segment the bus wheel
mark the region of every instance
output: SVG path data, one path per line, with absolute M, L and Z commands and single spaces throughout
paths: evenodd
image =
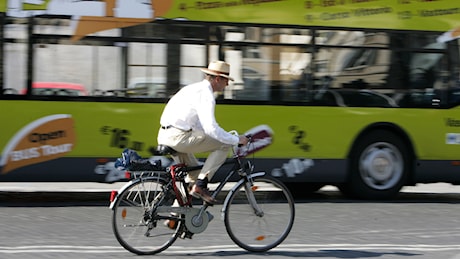
M 338 188 L 346 194 L 356 198 L 365 199 L 388 199 L 396 196 L 404 184 L 407 178 L 409 170 L 409 154 L 405 144 L 398 136 L 391 132 L 386 130 L 378 130 L 370 133 L 358 141 L 351 154 L 350 159 L 350 173 L 348 182 Z

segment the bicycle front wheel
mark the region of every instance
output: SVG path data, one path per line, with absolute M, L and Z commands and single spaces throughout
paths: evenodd
M 295 216 L 295 209 L 293 197 L 284 184 L 277 180 L 267 177 L 255 177 L 252 185 L 249 183 L 241 183 L 229 196 L 228 201 L 225 207 L 224 221 L 226 229 L 230 237 L 238 246 L 249 251 L 256 252 L 261 252 L 269 250 L 279 245 L 288 235 L 293 225 Z
M 156 178 L 146 178 L 135 182 L 120 194 L 116 203 L 113 208 L 112 225 L 115 236 L 121 245 L 130 252 L 140 255 L 153 254 L 159 253 L 169 247 L 177 238 L 183 225 L 183 221 L 168 212 L 157 212 L 154 208 L 165 206 L 171 206 L 174 201 L 174 197 L 163 192 L 163 182 Z M 169 226 L 165 221 L 170 219 L 178 224 Z

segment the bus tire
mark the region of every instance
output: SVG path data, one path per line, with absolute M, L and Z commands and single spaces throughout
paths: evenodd
M 375 200 L 382 199 L 390 199 L 396 196 L 406 182 L 409 174 L 410 160 L 410 156 L 406 145 L 402 139 L 393 132 L 386 130 L 375 130 L 359 139 L 353 149 L 350 155 L 350 169 L 348 181 L 339 188 L 345 195 L 360 199 L 371 199 Z

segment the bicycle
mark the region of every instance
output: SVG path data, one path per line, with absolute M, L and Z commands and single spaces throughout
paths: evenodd
M 203 166 L 189 167 L 183 164 L 176 164 L 169 167 L 153 167 L 145 162 L 133 164 L 128 172 L 131 177 L 130 181 L 117 191 L 112 191 L 110 207 L 113 211 L 112 218 L 112 228 L 119 243 L 127 250 L 138 255 L 155 254 L 163 251 L 173 244 L 177 238 L 189 238 L 204 231 L 213 217 L 206 209 L 212 204 L 205 202 L 199 207 L 194 207 L 192 197 L 189 193 L 188 186 L 184 179 L 189 171 L 200 169 Z M 224 179 L 211 194 L 214 199 L 234 175 L 239 178 L 225 197 L 221 212 L 226 230 L 232 241 L 241 248 L 253 252 L 262 252 L 270 250 L 283 242 L 290 232 L 294 222 L 295 214 L 295 206 L 293 198 L 290 192 L 284 184 L 263 172 L 254 172 L 253 164 L 233 148 L 233 156 L 225 161 L 224 165 L 234 164 Z M 160 145 L 157 149 L 156 155 L 170 155 L 176 151 L 169 147 Z M 249 137 L 248 147 L 254 143 L 253 138 Z M 262 149 L 258 146 L 253 151 Z

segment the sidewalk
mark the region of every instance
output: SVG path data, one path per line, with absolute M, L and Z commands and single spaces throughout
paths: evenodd
M 2 182 L 0 185 L 0 193 L 9 192 L 110 192 L 113 190 L 117 190 L 123 186 L 126 182 L 118 182 L 110 184 L 106 183 L 88 182 Z M 452 185 L 448 183 L 434 183 L 432 184 L 418 184 L 415 186 L 411 186 L 403 187 L 402 192 L 431 193 L 460 193 L 460 185 Z M 321 191 L 339 191 L 336 187 L 328 185 L 322 188 Z M 211 190 L 218 184 L 213 183 L 209 185 Z M 230 183 L 225 187 L 230 188 L 235 183 Z
M 110 192 L 113 190 L 117 190 L 123 186 L 127 182 L 118 182 L 111 184 L 106 183 L 88 182 L 4 182 L 0 184 L 0 192 Z
M 23 182 L 4 182 L 0 184 L 0 205 L 21 204 L 48 203 L 85 203 L 83 204 L 100 203 L 109 204 L 110 194 L 112 190 L 116 190 L 124 185 L 124 183 L 118 183 L 110 184 L 91 182 Z

